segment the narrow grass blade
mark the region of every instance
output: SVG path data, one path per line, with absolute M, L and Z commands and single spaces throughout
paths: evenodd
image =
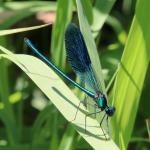
M 22 32 L 33 30 L 42 28 L 50 25 L 51 24 L 46 24 L 42 25 L 36 26 L 21 28 L 15 29 L 1 30 L 0 32 L 0 36 L 9 35 L 9 34 L 13 34 L 17 33 Z
M 65 0 L 58 0 L 57 12 L 55 24 L 54 24 L 52 32 L 52 37 L 51 46 L 52 54 L 52 58 L 56 65 L 60 67 L 60 68 L 64 68 L 65 66 L 66 55 L 65 54 L 64 37 L 66 27 L 70 21 L 72 16 L 72 14 L 73 2 L 70 0 L 71 1 Z
M 12 108 L 12 104 L 9 101 L 9 97 L 10 91 L 9 86 L 8 69 L 6 62 L 2 57 L 0 60 L 0 95 L 1 101 L 3 105 L 2 106 L 1 104 L 2 108 L 0 111 L 0 117 L 2 121 L 6 127 L 7 137 L 8 135 L 8 140 L 10 143 L 12 145 L 17 142 L 18 138 L 16 125 L 14 113 Z
M 88 0 L 81 0 L 82 5 L 86 16 L 89 24 L 92 24 L 93 20 L 93 13 L 92 2 Z
M 74 142 L 77 142 L 75 137 L 75 133 L 76 133 L 74 129 L 73 129 L 71 125 L 69 125 L 66 130 L 61 141 L 60 146 L 59 144 L 59 149 L 57 150 L 64 150 L 62 149 L 67 150 L 72 150 L 76 149 L 75 145 L 76 143 Z
M 148 135 L 149 141 L 150 143 L 150 120 L 148 119 L 146 119 L 146 124 Z
M 55 11 L 56 9 L 56 2 L 51 1 L 47 2 L 49 1 L 35 1 L 37 2 L 31 1 L 24 1 L 18 2 L 20 1 L 16 2 L 18 1 L 11 1 L 7 2 L 2 3 L 1 7 L 0 5 L 0 8 L 3 8 L 3 10 L 10 10 L 15 11 L 23 9 L 29 9 L 25 11 L 31 11 L 35 10 L 36 7 L 37 11 L 40 11 L 40 7 L 41 9 L 41 11 L 48 10 L 51 10 L 53 7 Z M 49 7 L 49 9 L 45 9 L 47 8 Z
M 62 69 L 64 69 L 66 64 L 65 65 L 66 59 L 65 49 L 64 42 L 64 36 L 66 27 L 70 21 L 72 16 L 72 9 L 73 3 L 72 1 L 64 0 L 58 0 L 57 3 L 57 7 L 56 20 L 53 26 L 52 32 L 51 45 L 52 58 L 56 65 L 60 67 Z M 58 112 L 56 112 L 54 118 L 55 116 L 53 123 L 52 129 L 53 135 L 50 145 L 50 149 L 58 149 L 58 129 Z
M 52 105 L 47 105 L 40 113 L 36 119 L 33 125 L 32 132 L 32 144 L 35 145 L 40 144 L 41 139 L 40 134 L 39 134 L 43 124 L 48 117 L 50 117 L 51 109 L 52 109 Z
M 12 119 L 12 115 L 10 115 L 10 112 L 6 112 L 10 110 L 6 109 L 3 109 L 1 110 L 0 111 L 0 118 L 2 121 L 6 128 L 6 132 L 7 134 L 8 140 L 11 146 L 15 145 L 16 143 L 17 145 L 18 139 L 18 129 L 15 127 L 17 126 L 15 121 L 16 120 Z

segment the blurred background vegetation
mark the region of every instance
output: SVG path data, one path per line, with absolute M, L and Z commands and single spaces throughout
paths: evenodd
M 17 150 L 15 149 L 58 150 L 88 150 L 92 149 L 74 129 L 63 117 L 52 104 L 30 80 L 22 71 L 8 61 L 0 58 L 0 149 Z M 33 0 L 25 1 L 5 0 L 1 0 L 0 5 L 0 30 L 28 27 L 48 23 L 50 23 L 50 25 L 41 29 L 18 33 L 5 36 L 0 36 L 0 44 L 5 47 L 12 50 L 14 53 L 29 54 L 33 55 L 31 51 L 24 45 L 24 37 L 28 37 L 37 43 L 38 47 L 43 50 L 42 53 L 49 57 L 54 63 L 62 69 L 70 76 L 74 79 L 78 80 L 68 64 L 66 60 L 64 46 L 64 34 L 66 26 L 72 21 L 78 24 L 78 22 L 75 1 L 68 0 L 38 1 Z M 84 10 L 91 28 L 92 33 L 96 43 L 102 66 L 106 85 L 107 85 L 115 72 L 120 61 L 134 14 L 136 5 L 136 0 L 86 0 L 82 2 Z M 148 150 L 150 147 L 147 125 L 145 120 L 150 118 L 150 113 L 149 109 L 150 103 L 148 100 L 150 97 L 149 93 L 150 85 L 150 69 L 148 69 L 140 101 L 133 132 L 127 149 Z M 75 90 L 71 85 L 69 85 L 76 94 L 80 95 L 80 92 Z M 100 21 L 95 18 L 103 18 Z M 96 12 L 98 9 L 101 13 Z

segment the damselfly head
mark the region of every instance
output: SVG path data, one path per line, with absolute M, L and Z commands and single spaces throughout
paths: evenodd
M 114 108 L 116 107 L 108 107 L 108 105 L 105 109 L 106 114 L 109 116 L 113 116 L 114 113 L 116 109 Z

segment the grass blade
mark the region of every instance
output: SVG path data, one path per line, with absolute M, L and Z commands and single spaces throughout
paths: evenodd
M 2 57 L 0 60 L 0 94 L 1 100 L 3 104 L 4 107 L 0 110 L 0 117 L 4 124 L 5 124 L 7 133 L 8 139 L 11 145 L 12 145 L 17 142 L 18 138 L 16 125 L 14 113 L 12 108 L 12 104 L 9 101 L 9 85 L 8 81 L 9 83 L 8 76 L 8 68 L 6 64 L 6 62 Z
M 72 16 L 72 9 L 73 5 L 72 1 L 64 0 L 60 0 L 58 1 L 57 12 L 56 21 L 53 27 L 52 34 L 51 48 L 52 52 L 52 57 L 56 65 L 57 65 L 61 68 L 63 68 L 65 67 L 65 63 L 64 63 L 66 59 L 65 52 L 64 39 L 64 35 L 66 27 L 70 21 Z
M 89 24 L 92 24 L 93 20 L 93 10 L 91 1 L 87 0 L 81 0 L 82 5 L 86 16 Z
M 53 103 L 56 107 L 68 121 L 69 121 L 73 120 L 79 101 L 70 90 L 54 72 L 48 66 L 38 59 L 34 57 L 26 55 L 13 55 L 1 54 L 0 56 L 8 59 L 12 61 L 22 69 L 33 81 Z M 73 122 L 72 122 L 75 127 L 75 128 L 84 139 L 95 149 L 99 150 L 99 145 L 103 149 L 117 150 L 118 148 L 117 147 L 111 139 L 107 141 L 101 139 L 106 139 L 102 137 L 101 138 L 102 133 L 101 129 L 96 127 L 100 125 L 97 121 L 92 119 L 93 118 L 88 118 L 88 121 L 90 125 L 87 129 L 87 133 L 86 135 L 84 129 L 85 129 L 84 125 L 85 113 L 86 111 L 83 106 L 81 106 L 81 110 L 79 111 L 77 119 Z
M 0 32 L 0 36 L 2 36 L 6 35 L 13 34 L 17 33 L 22 32 L 33 30 L 42 28 L 50 25 L 51 24 L 43 24 L 45 25 L 41 25 L 29 27 L 15 29 L 1 30 Z
M 75 147 L 76 143 L 74 142 L 77 142 L 75 137 L 75 133 L 76 133 L 74 129 L 73 129 L 71 125 L 69 125 L 66 130 L 61 141 L 60 146 L 59 144 L 59 149 L 57 150 L 62 150 L 63 149 L 67 150 L 71 150 L 74 149 L 72 150 L 77 149 Z
M 26 11 L 30 11 L 32 12 L 37 11 L 56 10 L 56 2 L 50 1 L 35 1 L 37 2 L 33 1 L 24 1 L 18 2 L 20 1 L 16 2 L 18 1 L 7 1 L 9 2 L 2 3 L 2 6 L 1 4 L 0 8 L 3 8 L 3 10 L 10 10 L 15 11 L 19 10 L 26 9 Z M 48 8 L 49 6 L 49 10 Z
M 118 144 L 119 144 L 121 149 L 126 149 L 127 146 L 130 139 L 134 124 L 136 115 L 137 113 L 139 102 L 145 77 L 148 66 L 149 60 L 148 56 L 150 47 L 149 38 L 150 40 L 150 32 L 149 28 L 150 24 L 150 20 L 146 19 L 149 17 L 147 12 L 149 12 L 150 8 L 150 1 L 146 0 L 146 1 L 139 0 L 137 4 L 137 7 L 134 19 L 133 20 L 128 39 L 125 48 L 121 61 L 121 66 L 117 76 L 116 85 L 116 92 L 114 97 L 115 103 L 115 105 L 117 109 L 116 117 L 115 118 L 114 129 L 120 129 L 115 131 L 115 139 Z
M 148 119 L 146 119 L 146 124 L 148 135 L 149 141 L 150 143 L 150 120 Z
M 40 113 L 34 123 L 32 130 L 32 143 L 33 145 L 40 144 L 41 137 L 39 135 L 41 134 L 39 134 L 43 124 L 48 117 L 49 119 L 50 112 L 51 114 L 51 109 L 52 105 L 47 105 Z

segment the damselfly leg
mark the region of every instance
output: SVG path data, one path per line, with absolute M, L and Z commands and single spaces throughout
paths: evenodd
M 106 117 L 106 113 L 105 113 L 102 118 L 100 122 L 100 127 L 102 130 L 104 137 L 105 135 L 106 141 L 107 139 L 107 138 L 103 128 L 102 125 L 103 122 L 105 117 Z M 107 124 L 108 124 L 108 123 L 107 122 Z
M 88 96 L 86 94 L 84 100 L 82 100 L 80 101 L 76 111 L 75 116 L 73 120 L 71 122 L 75 120 L 76 120 L 77 115 L 80 108 L 81 103 L 82 104 L 87 108 L 87 105 L 89 105 L 94 107 L 95 116 L 94 116 L 96 119 L 96 111 L 97 105 L 95 103 L 94 105 L 87 102 L 87 98 Z

